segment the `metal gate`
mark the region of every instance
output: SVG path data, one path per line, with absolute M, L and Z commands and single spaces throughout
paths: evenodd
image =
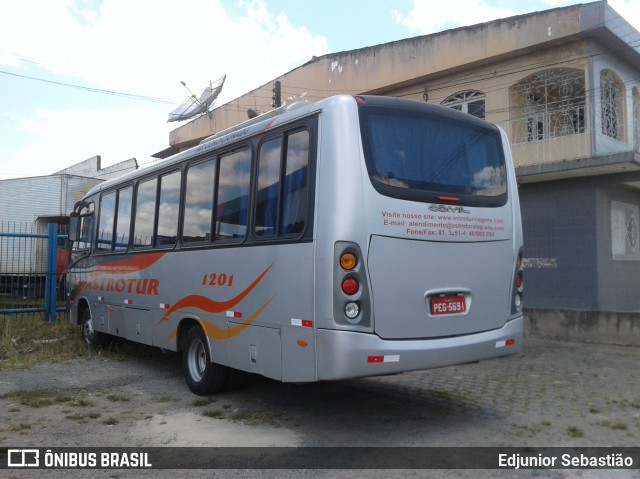
M 36 233 L 32 224 L 0 223 L 0 315 L 19 314 L 44 314 L 45 318 L 52 322 L 56 322 L 56 314 L 66 312 L 65 289 L 65 281 L 68 254 L 64 244 L 68 235 L 58 233 L 59 224 L 49 223 L 47 233 Z

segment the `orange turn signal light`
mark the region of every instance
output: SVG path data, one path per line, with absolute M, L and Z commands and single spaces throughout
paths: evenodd
M 348 270 L 352 270 L 356 267 L 357 263 L 357 259 L 355 255 L 351 253 L 344 253 L 340 258 L 340 264 L 343 269 Z

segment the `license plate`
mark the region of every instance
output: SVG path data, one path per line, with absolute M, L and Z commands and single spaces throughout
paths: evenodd
M 444 297 L 435 297 L 431 298 L 431 315 L 441 315 L 462 313 L 466 312 L 466 305 L 464 296 L 448 296 Z

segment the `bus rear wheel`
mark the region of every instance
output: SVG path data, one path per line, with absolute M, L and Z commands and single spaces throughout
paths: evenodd
M 228 367 L 218 364 L 212 363 L 207 339 L 201 327 L 197 326 L 193 326 L 187 333 L 185 343 L 185 347 L 183 353 L 183 369 L 188 387 L 195 394 L 203 396 L 214 393 L 220 392 L 224 390 L 228 374 Z

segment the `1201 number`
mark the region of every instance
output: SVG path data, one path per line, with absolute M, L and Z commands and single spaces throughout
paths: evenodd
M 203 275 L 202 285 L 209 286 L 224 286 L 233 287 L 234 275 L 228 275 L 224 273 L 219 274 L 213 273 Z

